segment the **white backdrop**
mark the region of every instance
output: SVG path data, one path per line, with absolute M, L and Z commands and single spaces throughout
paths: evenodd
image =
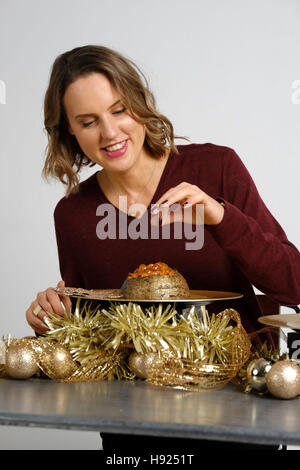
M 298 186 L 300 138 L 300 75 L 299 54 L 300 32 L 300 4 L 297 0 L 207 0 L 88 0 L 84 3 L 80 0 L 13 0 L 9 2 L 0 0 L 0 150 L 2 174 L 1 183 L 1 312 L 0 335 L 24 336 L 33 333 L 25 320 L 25 311 L 39 290 L 55 285 L 60 278 L 53 221 L 53 209 L 65 192 L 60 183 L 46 184 L 41 177 L 47 139 L 43 129 L 43 100 L 49 77 L 50 67 L 58 54 L 81 45 L 98 44 L 116 49 L 137 63 L 147 75 L 161 112 L 170 118 L 178 135 L 188 136 L 193 143 L 210 142 L 235 148 L 253 177 L 262 197 L 293 243 L 299 248 L 300 235 Z M 82 180 L 97 170 L 93 168 L 82 173 Z

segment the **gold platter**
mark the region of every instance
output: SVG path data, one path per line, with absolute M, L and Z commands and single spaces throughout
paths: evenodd
M 80 288 L 62 287 L 53 288 L 57 293 L 66 295 L 72 297 L 78 297 L 93 300 L 113 300 L 131 302 L 148 302 L 163 303 L 167 302 L 186 303 L 196 303 L 207 304 L 212 302 L 237 299 L 244 297 L 242 294 L 234 292 L 199 290 L 190 290 L 190 296 L 183 299 L 170 298 L 158 299 L 127 299 L 122 296 L 119 289 L 96 289 L 88 290 Z
M 283 327 L 287 328 L 296 329 L 294 330 L 300 329 L 300 315 L 298 314 L 281 314 L 277 315 L 271 315 L 259 317 L 258 320 L 261 323 L 265 325 L 279 327 Z

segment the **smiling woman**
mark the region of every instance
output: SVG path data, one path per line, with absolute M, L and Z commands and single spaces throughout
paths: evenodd
M 63 98 L 63 103 L 69 125 L 69 132 L 74 135 L 81 148 L 91 161 L 104 167 L 106 173 L 113 171 L 128 171 L 137 158 L 142 158 L 144 162 L 153 160 L 144 148 L 145 134 L 145 126 L 128 112 L 121 100 L 120 94 L 103 73 L 93 73 L 88 76 L 81 77 L 68 86 Z M 78 110 L 90 110 L 90 112 L 77 114 Z M 126 158 L 116 159 L 126 153 Z
M 210 143 L 175 145 L 173 127 L 168 118 L 159 112 L 145 77 L 132 62 L 116 52 L 102 46 L 83 46 L 61 54 L 54 62 L 44 103 L 45 117 L 44 122 L 49 139 L 43 175 L 59 178 L 67 187 L 65 196 L 56 205 L 54 217 L 61 276 L 58 286 L 88 289 L 111 289 L 120 288 L 127 274 L 141 264 L 147 265 L 162 262 L 176 269 L 186 280 L 190 289 L 236 292 L 242 294 L 234 305 L 240 315 L 244 328 L 249 332 L 261 328 L 257 320 L 261 313 L 253 286 L 283 305 L 297 305 L 300 301 L 300 254 L 263 202 L 248 171 L 235 151 L 231 148 Z M 39 335 L 47 331 L 45 317 L 48 311 L 64 315 L 62 304 L 71 311 L 70 299 L 59 294 L 51 287 L 38 294 L 26 312 L 27 321 Z M 201 441 L 168 440 L 103 434 L 104 449 L 133 446 L 151 445 L 157 448 L 200 448 Z M 97 165 L 97 172 L 79 184 L 78 174 L 83 165 Z M 227 303 L 207 306 L 209 313 L 216 313 L 231 306 Z M 192 227 L 192 231 L 176 230 L 179 221 Z M 151 214 L 159 217 L 153 231 Z M 142 213 L 137 217 L 137 208 L 131 213 L 129 208 L 136 205 Z M 196 246 L 190 232 L 199 242 Z M 108 225 L 113 218 L 113 231 Z M 199 226 L 205 234 L 199 236 Z M 220 443 L 213 443 L 214 447 L 219 447 Z
M 58 177 L 62 183 L 67 184 L 67 195 L 78 190 L 79 179 L 78 174 L 82 166 L 100 163 L 99 146 L 96 152 L 89 153 L 89 146 L 85 149 L 85 144 L 91 141 L 91 132 L 95 142 L 98 135 L 96 130 L 100 128 L 106 132 L 101 142 L 100 137 L 98 144 L 104 148 L 113 144 L 120 144 L 119 139 L 114 141 L 114 135 L 109 116 L 119 122 L 124 119 L 131 123 L 139 124 L 145 133 L 144 148 L 149 156 L 158 159 L 165 155 L 168 149 L 178 152 L 174 143 L 174 135 L 173 126 L 169 119 L 157 110 L 154 96 L 150 90 L 147 79 L 141 70 L 129 59 L 125 58 L 117 52 L 103 46 L 90 45 L 76 48 L 58 56 L 54 62 L 49 83 L 44 102 L 44 122 L 48 137 L 47 155 L 43 173 L 44 177 Z M 107 149 L 106 155 L 112 158 L 120 155 L 113 153 L 116 149 Z M 127 142 L 127 135 L 124 131 L 124 139 L 121 143 Z

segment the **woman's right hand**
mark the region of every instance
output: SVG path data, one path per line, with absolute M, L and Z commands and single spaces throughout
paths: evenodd
M 30 306 L 26 312 L 26 318 L 28 323 L 33 329 L 33 330 L 39 334 L 44 334 L 49 329 L 44 322 L 44 317 L 47 316 L 47 312 L 55 313 L 57 314 L 64 315 L 64 310 L 62 304 L 62 302 L 69 314 L 72 310 L 72 304 L 70 298 L 67 296 L 62 294 L 58 294 L 53 288 L 49 288 L 44 291 L 38 293 L 36 299 L 32 302 Z M 65 287 L 65 282 L 62 280 L 58 282 L 57 287 Z M 38 314 L 34 313 L 38 311 Z

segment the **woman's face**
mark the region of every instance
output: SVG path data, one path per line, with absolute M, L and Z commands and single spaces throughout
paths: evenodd
M 105 75 L 98 73 L 94 73 L 88 76 L 79 78 L 67 87 L 63 100 L 64 107 L 69 121 L 69 132 L 75 136 L 83 152 L 93 161 L 109 171 L 125 171 L 131 168 L 139 158 L 145 156 L 145 151 L 143 147 L 145 138 L 145 127 L 130 116 L 120 99 L 120 94 L 111 84 Z M 115 144 L 126 145 L 121 148 L 109 148 Z

